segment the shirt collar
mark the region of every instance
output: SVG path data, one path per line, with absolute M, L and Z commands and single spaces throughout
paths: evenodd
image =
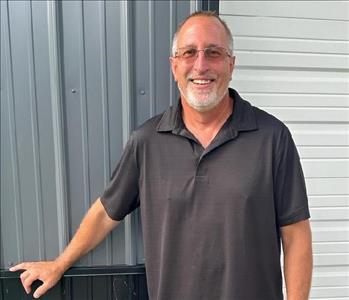
M 242 99 L 236 90 L 229 88 L 229 94 L 230 98 L 234 99 L 233 108 L 233 112 L 226 124 L 231 131 L 249 131 L 258 129 L 258 126 L 254 110 L 250 103 L 247 101 Z M 167 111 L 165 111 L 157 127 L 157 132 L 171 132 L 177 134 L 185 128 L 182 118 L 181 110 L 182 111 L 181 101 L 179 100 L 177 106 L 170 107 Z

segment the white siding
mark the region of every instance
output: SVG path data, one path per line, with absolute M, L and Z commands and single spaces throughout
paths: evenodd
M 313 233 L 314 270 L 311 299 L 349 299 L 349 96 L 349 1 L 220 1 L 220 15 L 226 20 L 234 35 L 236 62 L 236 67 L 231 85 L 255 105 L 271 113 L 285 122 L 290 129 L 297 145 L 305 174 L 311 212 L 311 221 Z

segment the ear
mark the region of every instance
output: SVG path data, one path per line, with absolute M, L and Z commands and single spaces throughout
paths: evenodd
M 171 66 L 172 73 L 175 81 L 177 81 L 177 75 L 176 77 L 177 69 L 177 63 L 178 63 L 175 57 L 169 57 L 169 59 Z
M 229 62 L 230 72 L 232 75 L 235 65 L 235 58 L 237 57 L 233 56 L 231 57 L 229 57 Z

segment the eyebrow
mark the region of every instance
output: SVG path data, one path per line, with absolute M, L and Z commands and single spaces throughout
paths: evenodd
M 212 43 L 211 43 L 207 45 L 203 48 L 216 47 L 222 47 L 222 46 Z M 197 48 L 196 45 L 192 44 L 187 44 L 189 45 L 186 45 L 182 47 L 177 47 L 180 48 Z

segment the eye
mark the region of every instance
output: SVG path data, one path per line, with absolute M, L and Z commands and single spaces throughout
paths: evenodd
M 222 49 L 214 47 L 209 47 L 211 48 L 206 48 L 205 53 L 208 58 L 218 58 L 222 56 L 223 54 Z
M 187 49 L 183 49 L 182 55 L 181 56 L 185 58 L 190 58 L 196 55 L 197 51 L 197 49 L 193 48 L 189 48 Z

